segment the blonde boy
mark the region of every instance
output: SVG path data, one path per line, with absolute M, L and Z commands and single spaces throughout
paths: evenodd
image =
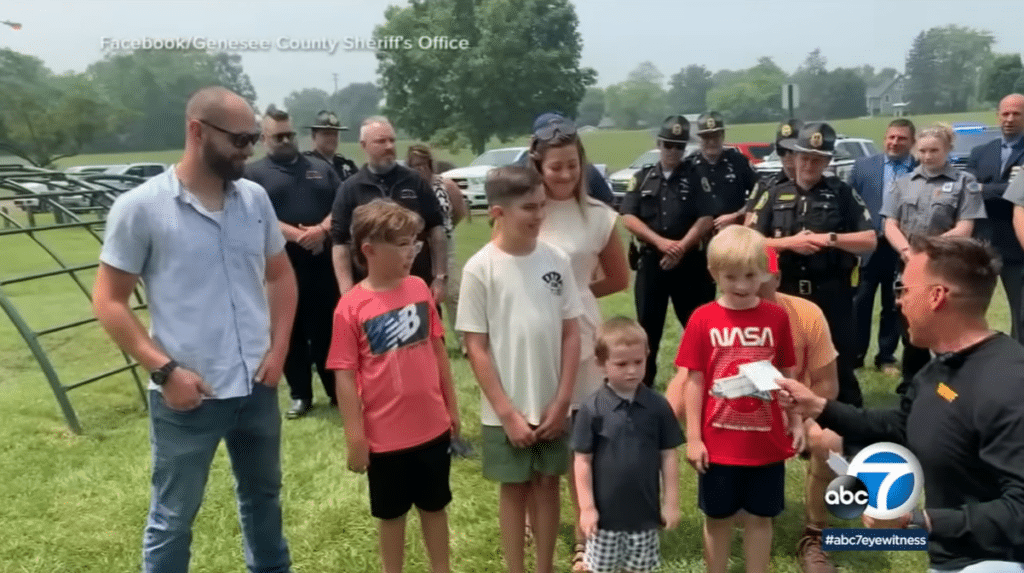
M 576 458 L 575 476 L 581 509 L 581 527 L 588 540 L 584 560 L 588 571 L 595 573 L 647 573 L 657 568 L 660 562 L 659 527 L 674 528 L 679 519 L 678 492 L 678 458 L 676 450 L 683 438 L 678 422 L 665 398 L 643 384 L 648 352 L 647 334 L 634 319 L 614 316 L 599 329 L 595 350 L 598 365 L 605 374 L 606 384 L 581 403 L 574 422 L 573 443 Z M 659 492 L 663 486 L 664 496 L 659 504 Z
M 708 246 L 709 271 L 721 290 L 720 298 L 697 309 L 687 323 L 675 362 L 679 369 L 672 384 L 684 383 L 686 419 L 687 461 L 699 472 L 699 506 L 706 516 L 704 527 L 705 556 L 709 573 L 726 573 L 734 525 L 742 525 L 747 573 L 766 573 L 769 567 L 772 533 L 772 519 L 784 509 L 784 461 L 803 448 L 803 427 L 798 417 L 786 417 L 774 393 L 770 401 L 750 396 L 731 399 L 716 397 L 709 392 L 716 380 L 736 375 L 739 365 L 768 359 L 788 378 L 795 362 L 789 320 L 782 307 L 760 299 L 757 293 L 767 276 L 767 261 L 762 234 L 735 224 L 719 232 Z
M 404 559 L 406 513 L 413 505 L 417 507 L 432 573 L 449 573 L 450 567 L 446 505 L 452 500 L 449 485 L 450 457 L 448 451 L 451 438 L 459 433 L 459 414 L 446 350 L 442 340 L 443 328 L 429 288 L 421 278 L 409 275 L 413 261 L 422 246 L 415 238 L 425 225 L 419 215 L 391 201 L 377 199 L 353 210 L 352 237 L 357 264 L 366 268 L 368 276 L 342 296 L 335 312 L 333 337 L 326 367 L 336 371 L 336 388 L 348 446 L 348 469 L 368 474 L 371 514 L 378 519 L 382 568 L 385 573 L 401 573 Z
M 580 354 L 578 317 L 583 311 L 567 254 L 538 239 L 545 206 L 545 194 L 536 172 L 522 167 L 505 167 L 490 171 L 485 186 L 490 214 L 495 223 L 493 239 L 467 261 L 463 271 L 456 328 L 464 333 L 469 360 L 485 399 L 481 400 L 484 477 L 500 483 L 499 520 L 507 572 L 523 573 L 525 517 L 528 509 L 536 543 L 536 572 L 551 573 L 559 516 L 559 476 L 567 471 L 569 458 L 567 435 L 569 407 Z

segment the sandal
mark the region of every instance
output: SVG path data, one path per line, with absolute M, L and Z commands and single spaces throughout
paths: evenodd
M 590 571 L 587 567 L 584 560 L 585 550 L 585 545 L 582 543 L 575 543 L 573 550 L 573 556 L 571 562 L 571 571 L 575 573 L 589 573 Z

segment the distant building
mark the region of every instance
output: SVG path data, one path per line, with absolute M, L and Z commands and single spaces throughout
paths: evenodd
M 894 116 L 899 117 L 905 114 L 908 103 L 904 99 L 907 78 L 902 74 L 897 74 L 894 78 L 880 85 L 867 88 L 865 92 L 867 113 L 871 116 Z

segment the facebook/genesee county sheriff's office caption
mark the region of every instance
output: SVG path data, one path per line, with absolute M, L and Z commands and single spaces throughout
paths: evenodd
M 421 36 L 417 37 L 385 36 L 380 38 L 351 36 L 338 38 L 300 38 L 280 37 L 273 39 L 219 39 L 196 36 L 179 37 L 100 38 L 101 50 L 106 51 L 155 50 L 181 51 L 192 50 L 229 51 L 237 52 L 252 51 L 271 51 L 322 52 L 331 55 L 339 50 L 346 51 L 408 50 L 414 49 L 429 50 L 462 50 L 470 48 L 468 39 L 443 36 Z

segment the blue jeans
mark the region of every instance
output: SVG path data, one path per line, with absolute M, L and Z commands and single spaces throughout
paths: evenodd
M 280 417 L 276 389 L 255 383 L 249 397 L 204 400 L 198 408 L 184 413 L 170 409 L 159 392 L 150 390 L 151 447 L 153 459 L 151 504 L 143 544 L 143 572 L 148 573 L 187 573 L 189 565 L 193 522 L 201 504 L 212 460 L 220 442 L 224 438 L 234 474 L 246 564 L 250 573 L 287 573 L 290 566 L 290 555 L 282 532 L 280 444 Z
M 1024 573 L 1024 564 L 1012 562 L 1000 561 L 983 561 L 958 570 L 939 570 L 930 568 L 928 573 Z

